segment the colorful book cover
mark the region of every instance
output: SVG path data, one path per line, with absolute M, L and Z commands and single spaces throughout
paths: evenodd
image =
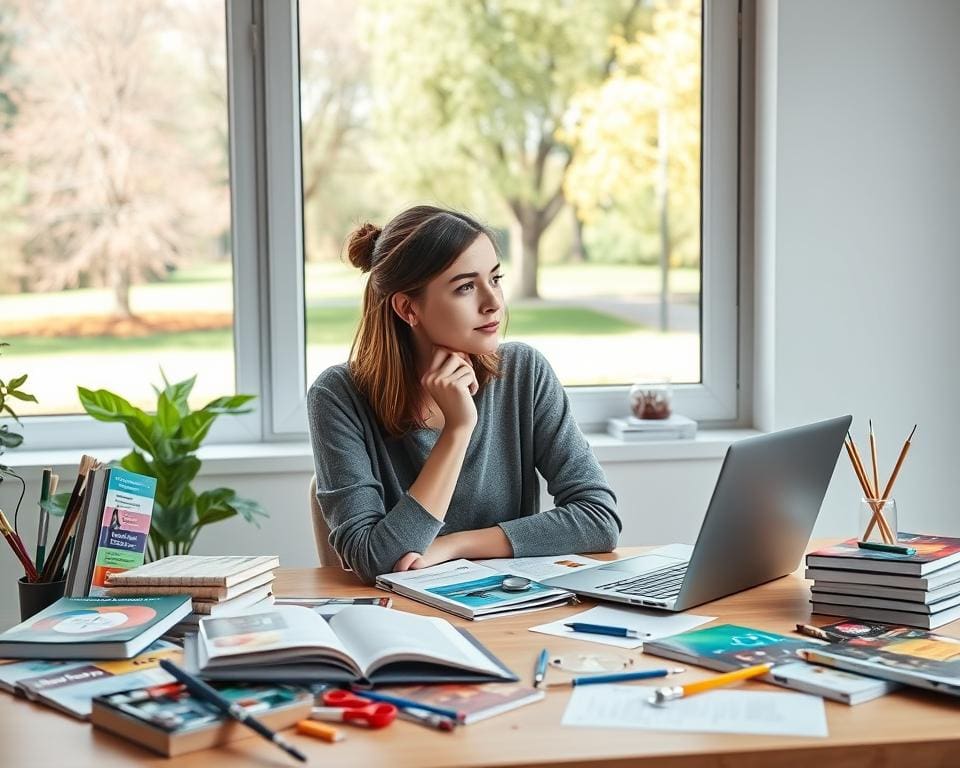
M 109 642 L 125 642 L 136 638 L 190 601 L 189 596 L 170 596 L 127 598 L 62 598 L 35 616 L 0 634 L 0 642 L 65 645 Z
M 470 608 L 485 608 L 531 599 L 539 593 L 556 593 L 557 589 L 533 582 L 521 593 L 504 590 L 501 586 L 504 580 L 504 575 L 499 573 L 494 575 L 474 580 L 427 588 L 426 592 L 442 597 Z
M 156 479 L 126 471 L 118 467 L 111 468 L 99 534 L 93 574 L 89 594 L 94 597 L 104 595 L 108 575 L 133 569 L 143 564 L 149 533 L 156 489 Z
M 808 565 L 812 565 L 815 558 L 831 558 L 846 560 L 874 562 L 878 565 L 891 562 L 914 564 L 921 567 L 928 564 L 939 563 L 944 567 L 950 563 L 960 560 L 960 538 L 917 534 L 901 532 L 898 536 L 898 543 L 916 550 L 916 554 L 908 555 L 859 548 L 857 539 L 850 539 L 835 545 L 809 553 L 807 557 Z
M 721 671 L 725 671 L 765 663 L 773 663 L 777 665 L 763 680 L 789 688 L 819 695 L 853 705 L 881 696 L 895 688 L 891 683 L 835 670 L 828 670 L 805 663 L 802 652 L 821 645 L 818 641 L 807 638 L 792 637 L 736 625 L 725 624 L 644 642 L 644 653 L 685 661 Z
M 414 686 L 387 690 L 391 694 L 423 704 L 455 711 L 461 714 L 463 724 L 470 724 L 540 700 L 544 697 L 544 691 L 517 684 L 490 683 L 486 684 L 447 684 Z
M 85 719 L 90 715 L 92 699 L 96 696 L 139 687 L 173 682 L 174 678 L 158 666 L 163 658 L 182 665 L 183 650 L 171 643 L 159 641 L 139 655 L 129 660 L 110 660 L 79 662 L 73 661 L 45 671 L 34 676 L 19 679 L 16 684 L 18 689 L 29 698 L 51 706 L 75 717 Z

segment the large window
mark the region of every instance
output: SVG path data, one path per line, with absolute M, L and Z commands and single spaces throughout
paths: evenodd
M 170 0 L 83 2 L 0 0 L 0 153 L 0 233 L 0 339 L 11 343 L 3 363 L 30 376 L 24 387 L 37 397 L 38 403 L 20 403 L 22 415 L 79 413 L 76 386 L 114 390 L 145 409 L 157 401 L 150 384 L 161 382 L 161 370 L 172 381 L 199 374 L 192 398 L 196 404 L 235 391 L 225 20 L 223 0 Z
M 322 368 L 346 359 L 359 314 L 363 277 L 339 258 L 346 235 L 360 219 L 383 222 L 409 204 L 430 202 L 468 210 L 493 227 L 505 255 L 510 312 L 507 336 L 542 348 L 568 387 L 578 420 L 590 425 L 623 411 L 627 384 L 672 380 L 679 409 L 699 419 L 733 421 L 737 416 L 738 9 L 736 0 L 607 0 L 466 2 L 359 0 L 0 0 L 0 339 L 11 344 L 0 359 L 0 378 L 25 371 L 40 403 L 22 408 L 28 447 L 116 444 L 122 435 L 79 416 L 76 386 L 110 388 L 145 408 L 155 400 L 150 383 L 198 374 L 194 401 L 237 391 L 258 394 L 256 414 L 219 425 L 211 440 L 303 439 L 305 388 Z
M 582 0 L 567 3 L 514 0 L 492 3 L 449 2 L 445 0 L 317 0 L 300 4 L 300 76 L 308 377 L 345 358 L 359 312 L 360 279 L 340 258 L 342 242 L 359 219 L 382 223 L 411 202 L 451 205 L 474 213 L 500 234 L 511 310 L 507 338 L 527 341 L 545 352 L 565 385 L 623 385 L 638 381 L 700 382 L 700 203 L 702 23 L 700 0 Z

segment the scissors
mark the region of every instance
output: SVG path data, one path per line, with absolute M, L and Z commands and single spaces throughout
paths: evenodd
M 358 696 L 349 691 L 343 690 L 333 690 L 322 693 L 322 701 L 325 706 L 312 708 L 311 719 L 316 720 L 338 722 L 349 722 L 366 725 L 371 728 L 382 728 L 393 722 L 397 715 L 398 710 L 396 706 L 392 704 L 372 701 Z

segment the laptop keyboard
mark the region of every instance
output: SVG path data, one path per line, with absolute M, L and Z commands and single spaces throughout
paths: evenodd
M 638 576 L 602 585 L 598 588 L 613 590 L 623 594 L 638 595 L 661 599 L 667 599 L 675 597 L 679 594 L 687 568 L 688 562 L 679 564 Z

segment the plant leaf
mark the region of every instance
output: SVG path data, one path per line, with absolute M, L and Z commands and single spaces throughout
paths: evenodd
M 14 448 L 20 445 L 23 441 L 23 436 L 17 433 L 9 431 L 8 425 L 3 425 L 0 429 L 0 445 L 4 448 Z
M 260 528 L 258 517 L 268 518 L 269 514 L 259 503 L 251 499 L 236 497 L 229 504 L 248 522 Z
M 71 496 L 71 492 L 63 492 L 65 493 L 56 494 L 40 504 L 42 509 L 46 510 L 49 514 L 60 518 L 64 515 Z
M 22 401 L 38 402 L 34 395 L 25 393 L 18 390 L 9 389 L 7 393 L 10 396 Z
M 22 386 L 28 378 L 28 373 L 23 375 L 12 379 L 6 384 L 7 389 L 11 390 L 15 390 Z
M 181 433 L 188 442 L 188 446 L 190 450 L 197 450 L 209 431 L 219 414 L 201 410 L 192 413 L 185 417 L 181 422 Z
M 196 381 L 196 374 L 190 378 L 172 385 L 167 381 L 165 375 L 162 374 L 166 387 L 164 391 L 170 401 L 176 406 L 181 417 L 184 417 L 189 414 L 188 399 Z
M 167 392 L 163 392 L 159 397 L 157 403 L 156 423 L 160 428 L 165 438 L 172 438 L 176 433 L 179 428 L 181 419 L 179 410 L 174 402 L 168 397 Z
M 256 395 L 234 395 L 217 398 L 207 404 L 200 410 L 210 413 L 222 414 L 231 413 L 235 414 L 240 413 L 246 413 L 252 411 L 252 408 L 242 408 L 245 404 L 255 399 Z
M 140 452 L 133 450 L 120 460 L 120 466 L 129 471 L 139 474 L 151 477 L 156 477 L 156 474 L 152 466 Z

